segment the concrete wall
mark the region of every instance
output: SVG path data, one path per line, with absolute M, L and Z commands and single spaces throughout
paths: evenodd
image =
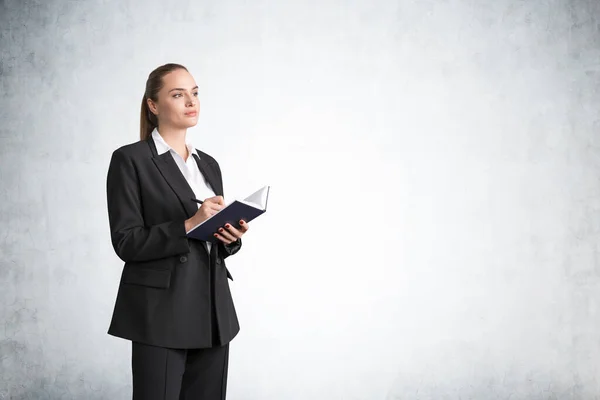
M 266 183 L 272 186 L 269 212 L 254 223 L 241 252 L 227 261 L 235 280 L 231 285 L 242 329 L 230 347 L 229 400 L 522 399 L 600 399 L 600 245 L 600 92 L 600 3 L 596 1 L 379 0 L 263 1 L 12 1 L 0 1 L 0 399 L 128 399 L 131 391 L 130 344 L 106 335 L 122 265 L 110 246 L 105 193 L 106 174 L 111 151 L 138 138 L 139 107 L 147 74 L 160 63 L 175 62 L 186 64 L 200 86 L 201 114 L 199 124 L 188 132 L 197 147 L 216 157 L 223 169 L 226 197 L 244 196 Z

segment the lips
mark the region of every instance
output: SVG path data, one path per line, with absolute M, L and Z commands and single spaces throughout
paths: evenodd
M 191 112 L 188 112 L 184 114 L 185 116 L 192 117 L 197 115 L 197 112 L 195 111 Z

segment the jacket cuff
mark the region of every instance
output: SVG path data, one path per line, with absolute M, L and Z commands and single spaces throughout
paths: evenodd
M 236 254 L 240 249 L 242 245 L 242 243 L 241 239 L 236 240 L 238 241 L 233 242 L 230 244 L 225 244 L 221 242 L 220 243 L 225 251 L 226 256 L 224 258 L 228 256 Z

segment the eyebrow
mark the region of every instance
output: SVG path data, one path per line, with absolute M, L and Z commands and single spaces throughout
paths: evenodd
M 186 89 L 182 88 L 174 88 L 170 90 L 169 93 L 172 91 L 179 90 L 183 91 Z M 198 89 L 198 86 L 196 86 L 191 89 L 192 90 Z

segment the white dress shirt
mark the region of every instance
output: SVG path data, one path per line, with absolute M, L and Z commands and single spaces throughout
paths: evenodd
M 192 154 L 199 156 L 196 150 L 189 140 L 186 134 L 186 144 L 189 154 L 186 161 L 174 150 L 170 147 L 155 128 L 152 132 L 152 137 L 156 145 L 157 153 L 160 155 L 170 151 L 177 165 L 194 193 L 195 198 L 202 200 L 215 196 L 215 192 L 210 186 L 201 172 Z M 211 247 L 211 242 L 203 242 L 206 244 L 208 252 L 210 253 Z M 201 206 L 199 203 L 198 208 Z

